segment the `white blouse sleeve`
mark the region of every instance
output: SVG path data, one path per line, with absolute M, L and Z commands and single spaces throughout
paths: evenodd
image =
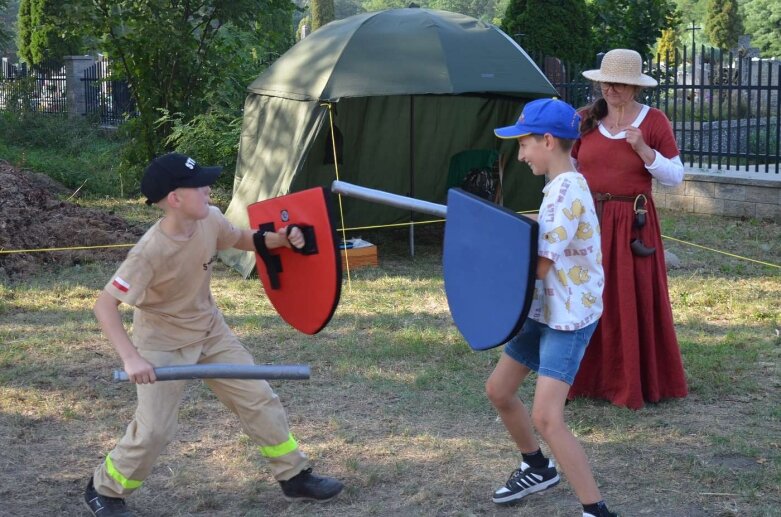
M 679 155 L 672 158 L 667 158 L 657 151 L 654 151 L 656 156 L 652 164 L 646 167 L 650 174 L 659 181 L 662 185 L 669 186 L 675 186 L 679 184 L 683 181 L 683 165 Z

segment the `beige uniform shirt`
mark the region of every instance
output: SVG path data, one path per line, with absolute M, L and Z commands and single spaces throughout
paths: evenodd
M 125 260 L 105 287 L 107 292 L 121 301 L 135 307 L 133 320 L 132 339 L 138 349 L 169 351 L 175 350 L 203 339 L 226 325 L 213 299 L 210 289 L 210 282 L 213 265 L 217 259 L 216 251 L 232 247 L 239 239 L 241 231 L 232 225 L 216 207 L 211 207 L 207 217 L 197 222 L 193 236 L 187 241 L 172 240 L 160 228 L 160 221 L 154 224 L 131 250 Z

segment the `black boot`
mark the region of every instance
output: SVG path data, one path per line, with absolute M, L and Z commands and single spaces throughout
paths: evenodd
M 314 475 L 311 468 L 307 468 L 289 480 L 279 482 L 282 490 L 286 499 L 291 500 L 310 500 L 322 502 L 332 499 L 340 493 L 343 488 L 343 484 L 339 481 L 333 478 Z
M 105 496 L 99 494 L 94 487 L 93 477 L 91 477 L 85 490 L 84 497 L 85 503 L 94 516 L 101 517 L 133 517 L 133 513 L 128 510 L 124 499 Z

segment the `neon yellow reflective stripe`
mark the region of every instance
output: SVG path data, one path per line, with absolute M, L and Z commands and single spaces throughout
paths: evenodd
M 260 451 L 263 456 L 270 458 L 276 458 L 287 454 L 297 449 L 298 445 L 292 434 L 289 434 L 289 439 L 280 444 L 271 446 L 261 446 Z
M 127 478 L 120 473 L 114 466 L 111 459 L 107 454 L 105 462 L 107 471 L 109 475 L 123 487 L 127 489 L 137 489 L 142 485 L 142 481 L 132 480 Z

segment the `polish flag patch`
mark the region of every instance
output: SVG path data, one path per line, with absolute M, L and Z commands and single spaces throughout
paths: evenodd
M 127 293 L 131 285 L 121 278 L 117 276 L 113 279 L 112 284 L 115 287 L 121 291 L 125 293 Z

